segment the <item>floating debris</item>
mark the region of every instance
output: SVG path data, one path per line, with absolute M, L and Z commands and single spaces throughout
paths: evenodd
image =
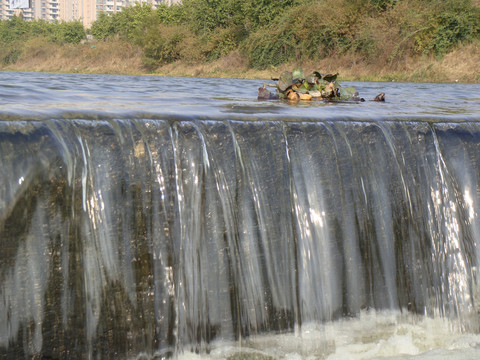
M 258 89 L 258 100 L 286 99 L 293 102 L 302 101 L 308 102 L 313 100 L 334 101 L 344 101 L 363 102 L 366 100 L 360 97 L 359 94 L 354 87 L 348 87 L 342 88 L 339 82 L 337 81 L 338 73 L 332 74 L 323 74 L 317 71 L 311 73 L 307 75 L 303 72 L 302 68 L 297 68 L 292 72 L 286 71 L 281 74 L 279 78 L 272 78 L 271 80 L 276 81 L 276 84 L 270 84 L 264 83 L 264 86 Z M 385 101 L 385 94 L 381 93 L 375 97 L 374 101 Z M 276 92 L 271 92 L 267 87 L 276 87 Z

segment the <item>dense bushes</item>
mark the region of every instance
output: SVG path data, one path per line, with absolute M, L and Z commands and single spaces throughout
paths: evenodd
M 26 42 L 32 39 L 39 38 L 45 39 L 49 42 L 59 44 L 65 44 L 67 43 L 76 44 L 85 38 L 85 29 L 80 21 L 66 22 L 57 22 L 53 23 L 39 20 L 28 22 L 22 20 L 18 17 L 14 16 L 11 20 L 5 21 L 0 21 L 0 63 L 4 65 L 15 63 L 24 50 L 24 46 Z
M 148 5 L 137 5 L 128 7 L 117 13 L 112 15 L 101 13 L 90 29 L 91 34 L 98 40 L 106 40 L 110 38 L 117 38 L 128 41 L 139 46 L 143 49 L 145 66 L 150 70 L 162 64 L 172 62 L 181 59 L 193 59 L 198 60 L 202 59 L 199 54 L 197 36 L 183 24 L 186 18 L 184 6 L 177 5 L 169 6 L 163 5 L 154 10 Z
M 460 1 L 444 2 L 440 3 L 440 10 L 434 16 L 432 26 L 430 33 L 430 40 L 425 48 L 425 51 L 432 51 L 438 55 L 443 55 L 458 43 L 472 41 L 480 36 L 480 8 L 476 7 L 471 7 L 470 1 Z
M 441 56 L 463 42 L 470 42 L 480 38 L 480 9 L 467 0 L 452 1 L 434 0 L 420 2 L 413 0 L 384 1 L 366 0 L 343 0 L 335 3 L 320 0 L 306 2 L 284 12 L 270 23 L 251 34 L 244 47 L 252 66 L 263 68 L 269 65 L 277 65 L 287 61 L 314 59 L 351 52 L 365 61 L 392 65 L 402 57 L 429 54 Z
M 333 8 L 331 2 L 321 1 L 313 1 L 291 8 L 265 26 L 250 35 L 244 47 L 252 66 L 259 68 L 280 64 L 289 61 L 298 60 L 317 59 L 328 56 L 335 52 L 344 52 L 350 48 L 356 36 L 359 18 L 366 12 L 365 7 L 360 6 L 358 2 L 347 0 L 338 2 L 342 5 Z
M 47 39 L 52 42 L 60 44 L 69 43 L 74 44 L 78 44 L 84 39 L 86 34 L 83 25 L 80 21 L 73 21 L 71 22 L 67 22 L 51 23 L 51 32 L 47 35 Z
M 150 27 L 141 38 L 138 43 L 144 51 L 144 63 L 147 68 L 153 69 L 163 64 L 172 62 L 181 59 L 191 61 L 200 60 L 201 56 L 195 50 L 195 44 L 190 41 L 195 38 L 188 30 L 180 26 L 167 26 L 161 24 L 155 27 Z M 196 52 L 198 57 L 194 56 Z
M 128 42 L 142 49 L 145 67 L 152 70 L 161 65 L 180 60 L 187 63 L 214 60 L 233 52 L 247 59 L 252 67 L 263 68 L 288 62 L 312 60 L 320 60 L 326 57 L 348 55 L 365 62 L 393 66 L 406 57 L 429 55 L 442 56 L 460 44 L 480 40 L 480 6 L 470 0 L 339 0 L 335 1 L 321 0 L 183 0 L 181 5 L 168 6 L 163 5 L 153 9 L 148 5 L 134 5 L 112 15 L 100 14 L 89 31 L 99 41 L 117 39 Z M 14 62 L 23 51 L 19 42 L 38 36 L 55 43 L 78 43 L 86 34 L 80 22 L 64 23 L 24 22 L 17 18 L 0 22 L 0 56 L 3 63 Z
M 97 20 L 92 25 L 90 32 L 97 40 L 106 40 L 107 38 L 117 36 L 123 40 L 136 41 L 139 34 L 142 34 L 143 31 L 150 26 L 152 26 L 152 22 L 155 16 L 154 11 L 151 6 L 135 4 L 135 6 L 127 7 L 113 15 L 109 15 L 106 13 L 100 13 Z
M 247 0 L 243 1 L 231 0 L 183 0 L 182 5 L 161 6 L 153 11 L 148 5 L 138 5 L 127 8 L 120 12 L 112 15 L 101 14 L 97 20 L 92 26 L 91 33 L 98 39 L 105 39 L 115 37 L 131 41 L 141 46 L 144 50 L 145 65 L 150 68 L 166 63 L 178 60 L 187 61 L 214 60 L 240 48 L 241 44 L 247 41 L 249 33 L 279 17 L 282 12 L 293 7 L 300 0 Z
M 245 0 L 240 2 L 235 0 L 184 0 L 182 6 L 164 7 L 154 11 L 158 14 L 150 26 L 158 28 L 160 23 L 166 26 L 180 26 L 190 32 L 188 38 L 195 56 L 185 58 L 189 52 L 178 49 L 172 52 L 176 56 L 163 56 L 165 51 L 156 52 L 146 51 L 145 58 L 147 63 L 156 65 L 177 60 L 213 60 L 239 49 L 249 60 L 252 67 L 261 68 L 293 61 L 313 60 L 334 55 L 351 53 L 367 62 L 380 62 L 392 65 L 403 57 L 427 54 L 441 56 L 462 42 L 469 42 L 480 38 L 480 9 L 469 0 L 444 1 L 440 0 L 340 0 L 333 2 L 325 0 Z M 186 34 L 182 39 L 170 43 L 169 47 L 185 47 Z M 154 37 L 155 31 L 145 30 L 136 35 Z M 162 32 L 167 33 L 164 26 Z
M 80 21 L 64 22 L 49 22 L 42 20 L 37 20 L 29 22 L 21 20 L 19 17 L 14 16 L 11 20 L 5 21 L 0 21 L 0 42 L 3 44 L 7 44 L 19 41 L 24 41 L 39 36 L 46 37 L 50 42 L 59 43 L 78 43 L 85 38 L 85 29 Z

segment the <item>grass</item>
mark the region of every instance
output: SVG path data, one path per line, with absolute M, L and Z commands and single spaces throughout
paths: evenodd
M 126 74 L 144 74 L 142 59 L 142 53 L 139 48 L 127 42 L 117 41 L 101 42 L 93 44 L 71 44 L 59 45 L 50 43 L 43 39 L 33 39 L 26 42 L 22 53 L 16 63 L 4 66 L 1 70 L 46 72 L 85 73 Z
M 342 79 L 347 80 L 431 82 L 451 82 L 480 83 L 480 42 L 475 42 L 456 48 L 439 59 L 433 56 L 402 56 L 391 62 L 385 61 L 375 62 L 364 58 L 360 55 L 350 53 L 333 55 L 317 61 L 302 61 L 286 63 L 263 70 L 255 69 L 249 66 L 248 58 L 239 51 L 235 51 L 212 62 L 199 62 L 195 63 L 178 61 L 158 67 L 155 71 L 149 71 L 143 66 L 141 49 L 130 43 L 118 40 L 88 44 L 70 44 L 60 45 L 50 43 L 43 39 L 34 39 L 25 43 L 23 50 L 16 63 L 2 66 L 0 70 L 21 71 L 79 73 L 93 73 L 201 77 L 254 78 L 269 78 L 297 66 L 302 66 L 306 71 L 315 69 L 324 72 L 339 72 Z

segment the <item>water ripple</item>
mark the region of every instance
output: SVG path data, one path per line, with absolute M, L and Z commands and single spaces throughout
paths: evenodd
M 25 116 L 52 114 L 67 112 L 100 112 L 118 117 L 123 117 L 134 112 L 162 115 L 169 114 L 217 118 L 249 116 L 256 115 L 261 117 L 281 115 L 286 118 L 295 119 L 369 118 L 375 119 L 412 118 L 422 119 L 445 118 L 454 122 L 477 119 L 480 113 L 480 99 L 477 95 L 480 91 L 480 84 L 391 83 L 369 82 L 342 82 L 342 86 L 354 86 L 367 101 L 360 103 L 326 103 L 319 101 L 308 103 L 302 102 L 294 104 L 284 101 L 257 101 L 257 90 L 267 80 L 165 77 L 149 76 L 99 75 L 7 72 L 0 72 L 0 113 L 7 113 Z M 386 92 L 386 103 L 381 103 L 371 101 L 380 92 Z

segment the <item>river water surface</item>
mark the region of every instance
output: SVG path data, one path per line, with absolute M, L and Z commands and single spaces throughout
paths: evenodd
M 480 359 L 480 281 L 477 270 L 480 263 L 480 85 L 346 82 L 341 86 L 354 86 L 366 102 L 348 103 L 257 101 L 257 89 L 270 80 L 211 79 L 166 77 L 0 72 L 0 358 L 153 358 L 176 357 L 182 359 Z M 386 93 L 386 103 L 370 101 L 380 92 Z
M 336 119 L 343 118 L 360 119 L 391 118 L 446 118 L 456 121 L 464 121 L 477 118 L 480 111 L 480 101 L 479 84 L 449 84 L 349 82 L 343 82 L 342 86 L 354 86 L 363 98 L 370 101 L 381 92 L 385 92 L 387 101 L 383 104 L 367 101 L 363 103 L 337 104 L 326 104 L 322 102 L 291 104 L 285 102 L 265 101 L 257 101 L 257 89 L 265 83 L 273 83 L 269 80 L 179 78 L 101 75 L 28 73 L 4 72 L 0 76 L 1 104 L 2 117 L 7 113 L 21 117 L 26 116 L 50 117 L 55 114 L 74 117 L 78 114 L 92 116 L 126 117 L 131 116 L 145 117 L 163 115 L 181 116 L 199 118 L 205 117 L 222 119 L 239 117 L 244 118 Z

